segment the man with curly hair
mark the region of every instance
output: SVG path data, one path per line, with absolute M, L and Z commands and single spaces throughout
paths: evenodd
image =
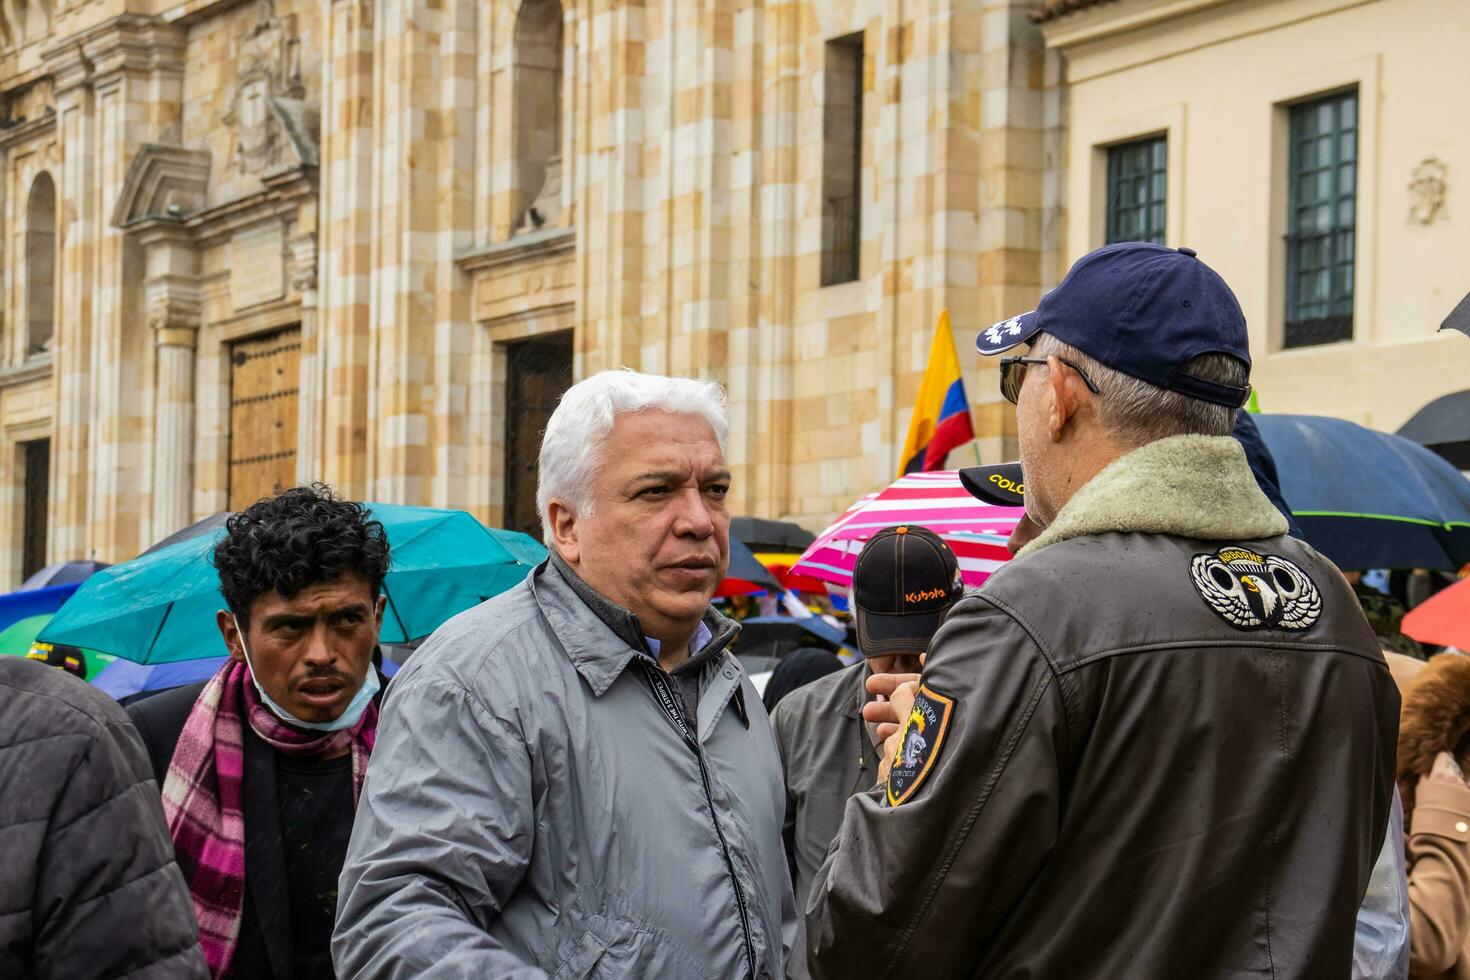
M 324 485 L 290 488 L 231 517 L 214 555 L 226 607 L 216 617 L 231 658 L 211 680 L 141 700 L 127 709 L 148 749 L 180 867 L 190 887 L 206 960 L 213 978 L 333 978 L 330 944 L 340 874 L 367 761 L 375 740 L 381 679 L 373 661 L 385 602 L 382 590 L 390 553 L 383 528 L 360 504 L 340 500 Z

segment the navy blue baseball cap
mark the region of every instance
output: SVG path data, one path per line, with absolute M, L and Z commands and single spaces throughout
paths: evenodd
M 1079 258 L 1059 285 L 1044 296 L 1037 309 L 990 326 L 976 338 L 977 351 L 988 356 L 1033 340 L 1041 331 L 1086 354 L 1105 366 L 1160 387 L 1221 406 L 1240 407 L 1248 399 L 1250 387 L 1226 385 L 1185 374 L 1185 365 L 1196 356 L 1215 352 L 1236 358 L 1249 370 L 1251 364 L 1245 319 L 1236 297 L 1221 277 L 1188 248 L 1173 249 L 1147 243 L 1129 242 L 1105 246 Z

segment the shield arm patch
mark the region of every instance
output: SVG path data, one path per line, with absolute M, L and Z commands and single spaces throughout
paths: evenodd
M 888 805 L 896 807 L 912 797 L 936 764 L 953 713 L 954 699 L 940 694 L 926 686 L 920 686 L 913 707 L 903 726 L 896 755 L 890 770 L 886 792 Z

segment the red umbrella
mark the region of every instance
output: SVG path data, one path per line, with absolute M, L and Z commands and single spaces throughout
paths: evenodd
M 1470 652 L 1470 578 L 1464 578 L 1414 608 L 1402 620 L 1401 629 L 1403 633 L 1421 642 L 1444 646 L 1451 646 Z

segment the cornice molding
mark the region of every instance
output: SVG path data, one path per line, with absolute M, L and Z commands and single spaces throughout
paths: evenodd
M 575 229 L 568 227 L 546 229 L 512 238 L 504 242 L 462 251 L 455 258 L 456 264 L 466 272 L 481 272 L 540 258 L 551 258 L 573 250 L 575 245 Z

